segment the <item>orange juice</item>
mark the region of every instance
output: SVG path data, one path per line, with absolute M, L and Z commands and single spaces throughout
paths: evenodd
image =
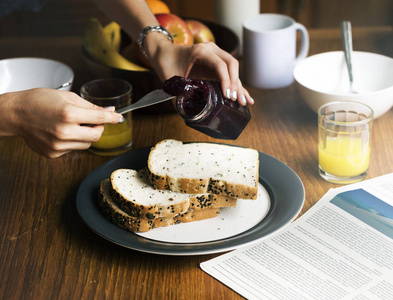
M 117 109 L 131 104 L 132 87 L 130 83 L 124 80 L 115 78 L 104 78 L 102 79 L 98 79 L 85 83 L 81 88 L 80 93 L 83 98 L 98 106 L 106 108 L 111 107 Z M 92 143 L 89 151 L 97 155 L 112 156 L 120 154 L 130 150 L 132 143 L 132 116 L 130 112 L 123 115 L 125 121 L 118 124 L 104 124 L 104 130 L 99 141 Z
M 339 136 L 335 138 L 327 138 L 324 140 L 320 140 L 319 145 L 319 166 L 326 172 L 333 175 L 343 177 L 350 177 L 360 175 L 368 170 L 370 159 L 370 147 L 368 143 L 364 145 L 360 137 L 355 138 L 348 135 L 346 136 Z
M 116 155 L 120 154 L 129 150 L 129 145 L 132 141 L 132 127 L 128 125 L 131 124 L 131 118 L 127 119 L 123 123 L 115 124 L 104 124 L 104 130 L 102 135 L 99 141 L 92 143 L 91 146 L 90 151 L 96 154 L 103 155 Z

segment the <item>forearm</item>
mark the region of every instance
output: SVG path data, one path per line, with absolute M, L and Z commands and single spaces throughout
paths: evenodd
M 93 0 L 102 11 L 110 18 L 118 23 L 129 35 L 132 39 L 136 41 L 141 30 L 147 26 L 152 25 L 159 25 L 154 15 L 149 8 L 145 0 Z
M 97 5 L 109 18 L 118 23 L 127 34 L 136 42 L 140 33 L 146 26 L 159 25 L 157 20 L 147 4 L 145 0 L 93 0 Z M 165 46 L 170 42 L 164 35 L 154 32 L 150 32 L 146 37 L 144 41 L 144 47 L 145 51 L 155 67 L 159 67 L 156 58 L 156 54 L 160 47 Z
M 221 81 L 222 89 L 224 95 L 232 95 L 233 100 L 239 99 L 239 101 L 242 105 L 246 105 L 246 98 L 248 103 L 252 104 L 253 102 L 247 91 L 243 88 L 239 78 L 239 64 L 235 58 L 212 43 L 202 43 L 194 45 L 177 45 L 168 40 L 164 34 L 156 32 L 150 32 L 145 38 L 143 42 L 143 47 L 153 67 L 161 80 L 165 80 L 177 75 L 188 77 L 206 78 Z M 160 25 L 147 4 L 145 0 L 93 0 L 108 17 L 117 22 L 128 34 L 134 41 L 138 40 L 139 33 L 147 26 L 156 25 Z

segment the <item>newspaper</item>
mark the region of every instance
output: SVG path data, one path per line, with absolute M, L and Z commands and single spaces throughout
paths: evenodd
M 202 269 L 247 299 L 330 299 L 354 299 L 358 300 L 375 299 L 393 299 L 393 173 L 358 183 L 329 190 L 324 197 L 302 216 L 280 232 L 251 246 L 244 247 L 202 263 Z

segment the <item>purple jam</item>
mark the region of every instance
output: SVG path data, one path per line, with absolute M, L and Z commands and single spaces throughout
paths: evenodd
M 165 82 L 164 87 L 165 91 L 173 95 L 178 96 L 177 103 L 180 101 L 185 113 L 188 117 L 192 117 L 197 115 L 203 110 L 206 105 L 206 99 L 208 96 L 209 92 L 205 84 L 204 85 L 202 80 L 192 79 L 187 79 L 179 76 L 175 76 Z
M 183 117 L 187 125 L 197 130 L 214 138 L 225 139 L 236 139 L 240 134 L 248 123 L 251 117 L 248 106 L 242 106 L 237 102 L 231 100 L 224 97 L 218 82 L 195 79 L 187 79 L 179 76 L 175 76 L 164 82 L 164 90 L 173 95 L 177 96 L 176 103 L 177 112 Z

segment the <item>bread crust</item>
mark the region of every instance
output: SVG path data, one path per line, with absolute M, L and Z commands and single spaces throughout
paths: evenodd
M 237 203 L 237 199 L 232 197 L 222 196 L 224 195 L 206 194 L 199 195 L 201 196 L 196 195 L 190 198 L 190 204 L 189 209 L 198 210 L 209 208 L 235 207 Z
M 170 142 L 177 143 L 183 143 L 175 140 L 163 140 L 155 145 L 150 151 L 148 159 L 148 170 L 149 172 L 148 177 L 149 181 L 153 187 L 160 190 L 169 189 L 175 192 L 184 193 L 196 194 L 211 193 L 236 198 L 257 200 L 258 189 L 259 169 L 259 160 L 255 162 L 254 170 L 255 170 L 253 175 L 255 183 L 253 186 L 236 183 L 232 183 L 224 179 L 219 180 L 211 177 L 205 178 L 174 178 L 168 174 L 162 175 L 154 173 L 153 171 L 152 153 L 164 144 Z
M 121 192 L 113 186 L 113 181 L 116 180 L 117 172 L 127 171 L 127 169 L 118 169 L 111 174 L 111 195 L 116 203 L 120 208 L 122 210 L 128 214 L 133 217 L 142 218 L 155 219 L 153 218 L 171 217 L 187 211 L 189 207 L 189 199 L 185 199 L 185 200 L 179 203 L 164 205 L 159 205 L 155 204 L 151 205 L 143 205 L 139 203 L 133 199 L 129 199 L 125 198 Z M 134 172 L 134 170 L 128 170 Z
M 192 222 L 216 217 L 219 213 L 219 208 L 191 209 L 183 213 L 181 213 L 172 217 L 163 217 L 152 219 L 144 217 L 134 217 L 121 210 L 116 204 L 110 192 L 111 188 L 110 179 L 105 179 L 101 182 L 98 200 L 98 205 L 104 215 L 114 224 L 119 227 L 127 230 L 131 232 L 145 232 L 154 228 L 170 226 L 175 224 Z
M 137 172 L 133 170 L 123 169 L 118 169 L 111 174 L 110 182 L 111 186 L 110 190 L 112 198 L 120 209 L 132 217 L 141 218 L 146 218 L 152 220 L 156 218 L 171 217 L 184 213 L 191 209 L 198 210 L 207 208 L 236 207 L 237 199 L 229 196 L 217 195 L 209 193 L 199 194 L 198 193 L 192 194 L 182 202 L 175 203 L 172 205 L 160 205 L 156 204 L 150 205 L 143 205 L 139 203 L 142 201 L 132 201 L 135 199 L 127 199 L 118 189 L 114 188 L 112 182 L 118 177 L 117 172 L 132 171 Z

